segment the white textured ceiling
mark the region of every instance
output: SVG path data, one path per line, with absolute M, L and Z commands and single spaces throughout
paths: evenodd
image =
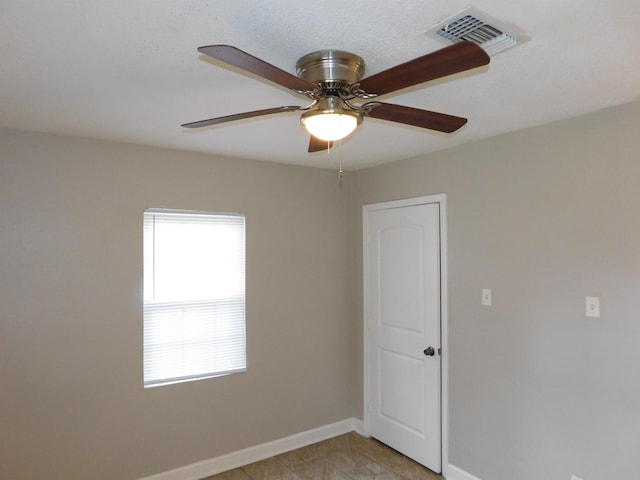
M 332 0 L 196 1 L 174 0 L 6 0 L 0 1 L 0 126 L 203 152 L 226 156 L 332 168 L 341 160 L 347 170 L 413 157 L 452 146 L 640 99 L 640 2 L 636 0 L 476 0 L 472 5 L 527 36 L 529 41 L 493 57 L 489 67 L 386 96 L 382 100 L 469 118 L 469 124 L 451 136 L 368 118 L 358 130 L 329 155 L 324 152 L 307 154 L 308 137 L 299 123 L 299 113 L 280 114 L 193 130 L 180 128 L 182 123 L 283 105 L 307 105 L 307 100 L 271 83 L 233 70 L 198 54 L 196 47 L 213 44 L 230 44 L 294 74 L 296 60 L 308 52 L 330 48 L 352 51 L 366 59 L 367 76 L 446 46 L 424 34 L 434 25 L 469 6 L 468 0 L 356 0 L 349 2 Z

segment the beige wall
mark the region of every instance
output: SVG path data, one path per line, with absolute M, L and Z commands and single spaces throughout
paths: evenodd
M 448 195 L 450 411 L 450 462 L 483 480 L 538 480 L 542 478 L 568 480 L 571 473 L 588 480 L 636 480 L 640 474 L 640 132 L 640 103 L 636 103 L 436 153 L 422 159 L 400 162 L 356 172 L 354 179 L 353 229 L 355 305 L 361 305 L 361 208 L 364 204 L 442 192 Z M 585 296 L 600 296 L 602 318 L 585 318 Z M 481 307 L 481 288 L 493 289 L 493 307 Z
M 360 403 L 356 387 L 358 355 L 352 348 L 357 332 L 350 317 L 349 274 L 349 177 L 340 190 L 335 171 L 215 158 L 196 154 L 0 129 L 0 478 L 10 480 L 132 480 L 359 415 Z M 244 212 L 247 217 L 248 372 L 227 377 L 143 390 L 142 367 L 142 211 L 148 207 Z
M 0 129 L 0 477 L 15 480 L 132 480 L 362 414 L 361 209 L 362 204 L 435 193 L 447 193 L 449 214 L 450 462 L 484 480 L 568 479 L 570 472 L 587 480 L 635 480 L 640 469 L 640 320 L 640 193 L 640 104 L 636 103 L 406 161 L 356 172 L 339 190 L 334 171 L 215 158 L 196 154 Z M 145 206 L 246 212 L 249 370 L 246 374 L 146 390 L 142 388 L 141 260 L 141 215 Z M 584 296 L 601 296 L 602 319 L 584 318 Z M 480 288 L 493 288 L 494 307 L 480 307 Z

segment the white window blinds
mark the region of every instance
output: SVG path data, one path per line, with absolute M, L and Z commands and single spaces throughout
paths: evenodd
M 147 210 L 144 214 L 144 383 L 146 387 L 229 374 L 246 370 L 245 287 L 245 219 L 243 215 L 159 210 Z

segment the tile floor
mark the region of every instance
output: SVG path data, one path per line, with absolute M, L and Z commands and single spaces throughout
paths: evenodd
M 441 476 L 416 463 L 394 450 L 373 439 L 352 432 L 325 441 L 314 444 L 239 468 L 209 477 L 203 480 L 377 480 L 444 480 Z

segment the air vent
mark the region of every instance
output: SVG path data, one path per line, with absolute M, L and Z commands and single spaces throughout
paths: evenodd
M 512 47 L 519 43 L 515 34 L 508 32 L 508 28 L 485 13 L 471 7 L 456 15 L 446 20 L 427 32 L 429 36 L 452 43 L 457 43 L 464 40 L 473 42 L 481 46 L 489 55 L 493 55 Z

